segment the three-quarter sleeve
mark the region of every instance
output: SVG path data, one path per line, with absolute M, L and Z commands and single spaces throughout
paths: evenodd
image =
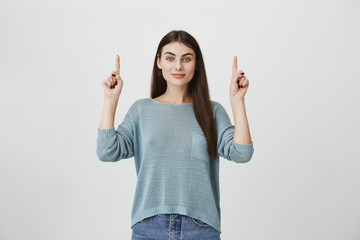
M 228 160 L 233 161 L 237 163 L 244 163 L 249 161 L 252 157 L 254 151 L 253 142 L 249 144 L 239 144 L 233 141 L 235 126 L 231 124 L 231 122 L 227 113 L 223 106 L 219 103 L 217 103 L 214 108 L 217 128 L 218 133 L 217 146 L 218 154 L 222 157 Z
M 118 161 L 122 159 L 130 158 L 134 156 L 134 146 L 135 130 L 133 118 L 132 113 L 133 113 L 134 103 L 125 115 L 124 119 L 117 129 L 113 128 L 107 129 L 98 129 L 97 142 L 96 153 L 98 157 L 101 161 L 114 162 Z

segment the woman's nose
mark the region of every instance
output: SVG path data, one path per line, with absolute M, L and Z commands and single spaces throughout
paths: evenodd
M 181 69 L 182 65 L 181 66 L 181 61 L 177 61 L 176 64 L 176 68 L 177 70 Z

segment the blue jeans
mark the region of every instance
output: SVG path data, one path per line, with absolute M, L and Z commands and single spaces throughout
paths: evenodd
M 149 217 L 142 220 L 133 225 L 132 230 L 132 236 L 131 240 L 220 240 L 220 232 L 211 226 L 206 223 L 194 218 L 179 214 L 159 214 L 154 216 Z

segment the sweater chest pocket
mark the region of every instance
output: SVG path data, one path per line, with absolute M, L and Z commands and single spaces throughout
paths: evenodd
M 191 155 L 191 157 L 206 161 L 209 161 L 210 157 L 210 156 L 207 150 L 207 142 L 205 136 L 196 132 L 193 132 L 192 135 Z

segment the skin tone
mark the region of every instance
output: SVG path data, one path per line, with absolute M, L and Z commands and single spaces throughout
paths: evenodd
M 245 95 L 249 86 L 249 81 L 246 77 L 244 72 L 240 69 L 238 72 L 237 67 L 237 58 L 238 57 L 234 56 L 232 70 L 232 74 L 229 92 L 231 105 L 234 119 L 235 128 L 233 141 L 239 144 L 248 144 L 252 143 L 246 112 L 245 105 Z
M 178 42 L 173 42 L 164 46 L 161 58 L 157 58 L 157 65 L 162 71 L 164 78 L 167 82 L 167 88 L 165 94 L 153 99 L 166 103 L 177 104 L 192 103 L 191 97 L 186 94 L 187 90 L 188 84 L 192 79 L 196 68 L 196 59 L 195 52 L 190 48 L 185 45 Z M 248 144 L 252 143 L 245 107 L 245 95 L 249 86 L 249 81 L 242 70 L 237 70 L 237 57 L 234 56 L 232 69 L 232 73 L 229 92 L 231 105 L 235 124 L 235 129 L 233 141 L 239 144 Z M 104 99 L 104 105 L 99 129 L 107 129 L 114 128 L 114 121 L 116 109 L 123 85 L 123 81 L 120 75 L 120 58 L 117 54 L 115 64 L 115 70 L 111 72 L 109 76 L 102 81 L 105 96 Z M 176 78 L 171 74 L 185 74 L 184 78 Z
M 167 103 L 176 104 L 192 103 L 192 97 L 187 95 L 188 83 L 192 80 L 196 66 L 196 56 L 195 51 L 183 44 L 178 42 L 171 42 L 163 47 L 161 57 L 157 56 L 157 64 L 158 68 L 162 70 L 163 77 L 167 82 L 167 88 L 165 93 L 158 97 L 153 99 L 158 101 Z M 185 74 L 185 77 L 181 78 L 176 78 L 171 74 Z
M 105 96 L 104 99 L 104 103 L 102 115 L 100 124 L 99 129 L 107 129 L 114 128 L 114 122 L 116 110 L 121 91 L 122 91 L 123 81 L 120 76 L 120 58 L 117 54 L 115 64 L 115 70 L 110 73 L 109 76 L 102 81 L 102 84 Z

